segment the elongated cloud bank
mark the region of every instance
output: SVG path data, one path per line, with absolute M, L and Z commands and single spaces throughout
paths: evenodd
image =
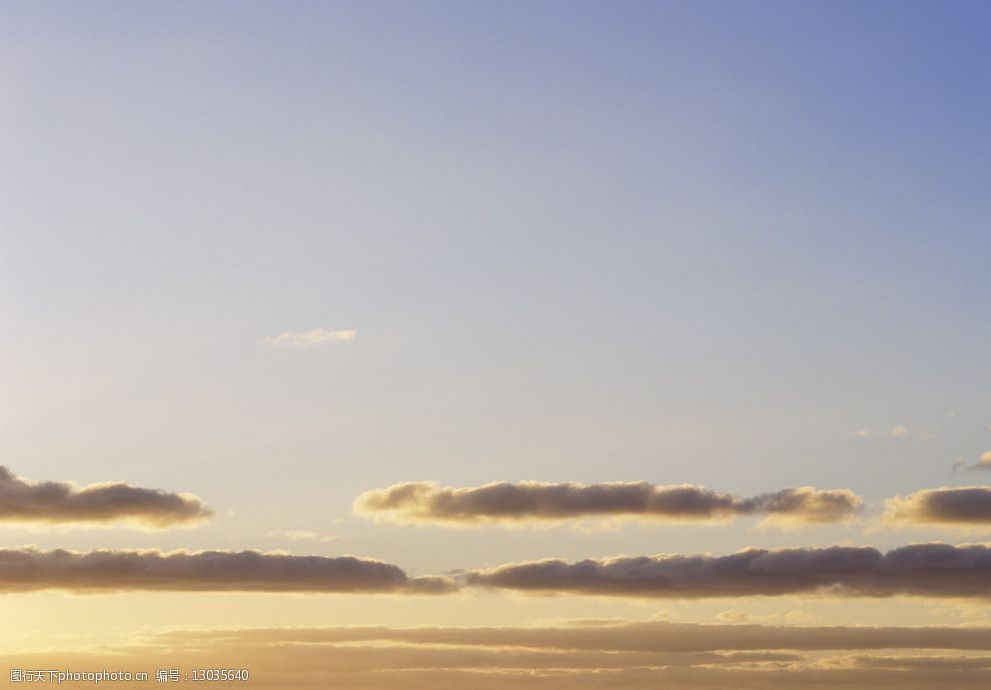
M 885 517 L 890 521 L 919 524 L 946 524 L 962 526 L 991 524 L 991 486 L 972 486 L 953 488 L 946 487 L 919 491 L 905 496 L 898 496 L 886 502 Z
M 991 631 L 987 628 L 935 628 L 736 626 L 684 624 L 657 622 L 588 621 L 560 627 L 470 628 L 442 627 L 405 628 L 359 627 L 172 631 L 140 638 L 128 645 L 105 645 L 89 650 L 59 650 L 58 659 L 67 668 L 224 668 L 250 658 L 251 687 L 261 690 L 338 687 L 371 690 L 435 689 L 440 690 L 528 688 L 535 690 L 599 690 L 603 688 L 686 690 L 763 690 L 770 686 L 799 690 L 823 688 L 925 690 L 936 688 L 982 688 L 991 678 Z M 49 651 L 6 656 L 13 668 L 47 668 L 53 653 Z M 889 650 L 882 655 L 867 654 L 873 650 Z
M 204 507 L 198 498 L 191 494 L 168 493 L 159 490 L 136 487 L 123 483 L 105 483 L 79 487 L 71 483 L 50 481 L 36 482 L 14 476 L 6 467 L 0 467 L 0 522 L 41 523 L 45 524 L 82 523 L 135 522 L 147 527 L 160 528 L 197 522 L 212 515 L 212 511 Z
M 297 556 L 246 551 L 238 552 L 210 551 L 199 552 L 119 551 L 103 550 L 81 553 L 62 550 L 42 551 L 35 549 L 1 549 L 0 554 L 0 593 L 55 589 L 81 593 L 136 590 L 183 591 L 402 593 L 439 593 L 451 591 L 456 586 L 443 577 L 410 577 L 399 567 L 387 563 L 348 556 L 339 557 Z
M 470 571 L 466 576 L 468 584 L 537 593 L 573 593 L 638 597 L 697 598 L 824 594 L 836 596 L 882 597 L 897 595 L 932 597 L 991 597 L 991 548 L 983 545 L 956 546 L 938 543 L 910 545 L 883 553 L 872 547 L 793 548 L 776 550 L 748 549 L 728 556 L 670 555 L 616 558 L 569 563 L 558 559 L 505 565 L 487 570 Z
M 356 330 L 335 330 L 327 328 L 320 328 L 307 331 L 287 331 L 274 336 L 266 336 L 265 343 L 273 345 L 282 345 L 299 348 L 303 348 L 336 343 L 349 342 L 353 340 L 356 334 Z
M 738 516 L 759 515 L 776 521 L 806 523 L 825 523 L 842 521 L 852 518 L 862 505 L 862 499 L 846 489 L 824 491 L 811 487 L 791 488 L 750 498 L 742 498 L 696 486 L 658 486 L 646 482 L 589 484 L 525 482 L 515 483 L 497 483 L 465 488 L 442 487 L 430 482 L 411 482 L 366 492 L 355 499 L 354 512 L 397 523 L 433 523 L 453 526 L 486 523 L 513 523 L 591 518 L 613 518 L 667 521 L 710 521 L 731 519 Z

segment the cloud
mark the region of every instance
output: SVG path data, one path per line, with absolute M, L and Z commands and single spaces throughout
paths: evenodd
M 592 484 L 529 482 L 495 483 L 465 488 L 442 487 L 432 482 L 410 482 L 370 491 L 359 496 L 354 503 L 354 512 L 397 523 L 433 523 L 451 526 L 491 523 L 513 523 L 591 518 L 612 518 L 669 521 L 703 521 L 726 520 L 739 516 L 758 515 L 777 522 L 823 523 L 847 520 L 854 516 L 862 504 L 860 497 L 845 489 L 824 491 L 809 487 L 793 488 L 749 498 L 742 498 L 693 485 L 659 486 L 644 482 L 623 482 Z
M 903 424 L 897 424 L 886 431 L 878 431 L 874 429 L 864 428 L 855 432 L 854 436 L 861 438 L 873 438 L 877 437 L 900 438 L 912 438 L 920 440 L 929 440 L 933 438 L 933 434 L 926 430 L 915 432 L 910 432 L 909 428 Z
M 282 538 L 292 541 L 316 541 L 324 543 L 329 543 L 339 541 L 340 537 L 320 533 L 312 531 L 300 530 L 283 530 L 279 531 L 273 531 L 266 534 L 267 537 Z
M 991 470 L 991 451 L 987 451 L 980 456 L 977 462 L 971 464 L 963 456 L 958 456 L 954 461 L 952 465 L 954 472 L 962 467 L 967 471 L 984 471 Z
M 123 551 L 101 550 L 83 553 L 61 550 L 47 551 L 27 549 L 0 549 L 0 593 L 55 589 L 77 593 L 129 591 L 328 592 L 377 593 L 442 593 L 451 591 L 457 586 L 447 579 L 439 577 L 410 577 L 396 565 L 353 557 L 296 556 L 277 553 L 208 551 L 198 552 Z
M 991 451 L 987 451 L 981 455 L 977 463 L 970 466 L 970 469 L 975 470 L 991 470 Z
M 536 650 L 628 652 L 665 652 L 688 653 L 738 651 L 849 651 L 899 649 L 991 651 L 991 627 L 912 626 L 815 626 L 771 625 L 750 623 L 726 625 L 645 620 L 592 620 L 588 621 L 566 621 L 557 626 L 493 627 L 418 626 L 413 627 L 363 626 L 231 629 L 214 633 L 226 643 L 269 643 L 278 639 L 308 645 L 370 643 L 504 648 L 511 647 Z M 172 631 L 155 636 L 168 647 L 184 644 L 198 646 L 196 631 Z
M 885 505 L 885 516 L 888 521 L 918 524 L 947 524 L 961 526 L 991 524 L 991 487 L 987 486 L 956 487 L 946 487 L 923 490 L 903 496 L 900 495 L 888 500 Z
M 688 555 L 664 555 L 577 561 L 549 560 L 504 565 L 486 570 L 467 571 L 465 580 L 471 585 L 544 594 L 574 593 L 592 595 L 693 599 L 806 594 L 866 597 L 885 597 L 899 595 L 930 597 L 991 597 L 991 548 L 984 545 L 954 546 L 938 542 L 901 547 L 884 553 L 872 547 L 835 546 L 826 548 L 747 549 L 728 556 Z
M 935 656 L 920 656 L 900 657 L 859 655 L 852 658 L 853 664 L 861 668 L 892 669 L 919 671 L 925 672 L 940 669 L 961 670 L 968 669 L 986 669 L 991 668 L 991 657 L 985 656 L 951 656 L 947 655 Z
M 51 481 L 37 482 L 17 477 L 4 467 L 0 467 L 0 522 L 49 524 L 131 522 L 156 529 L 198 522 L 212 515 L 196 496 L 186 493 L 169 493 L 159 490 L 136 487 L 123 483 L 105 483 L 79 487 L 72 483 Z
M 356 330 L 335 330 L 327 328 L 320 328 L 307 331 L 286 331 L 274 336 L 266 336 L 265 343 L 273 345 L 282 345 L 299 348 L 303 348 L 327 344 L 347 342 L 351 342 L 356 334 Z
M 526 688 L 536 690 L 588 690 L 604 688 L 686 690 L 690 688 L 751 690 L 778 687 L 800 690 L 829 687 L 918 689 L 987 687 L 991 628 L 814 627 L 682 624 L 651 621 L 592 621 L 552 627 L 459 628 L 455 627 L 396 628 L 380 626 L 204 630 L 178 630 L 132 638 L 129 643 L 59 651 L 60 668 L 229 668 L 232 660 L 250 659 L 250 685 L 258 690 L 330 687 L 345 687 L 360 690 L 402 690 L 427 687 L 437 690 Z M 53 651 L 7 655 L 11 668 L 49 668 Z

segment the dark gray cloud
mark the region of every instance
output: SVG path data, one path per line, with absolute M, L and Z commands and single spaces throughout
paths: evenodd
M 440 593 L 452 591 L 456 586 L 447 579 L 438 577 L 410 577 L 399 567 L 387 563 L 348 556 L 337 557 L 297 556 L 249 551 L 236 552 L 214 551 L 193 552 L 125 551 L 103 550 L 81 553 L 62 550 L 44 551 L 33 549 L 0 549 L 0 592 L 18 592 L 53 589 L 82 593 L 90 592 L 139 590 L 176 591 L 307 592 L 325 592 Z
M 952 524 L 961 526 L 991 524 L 991 486 L 972 486 L 952 488 L 948 487 L 923 490 L 903 496 L 897 496 L 886 502 L 886 516 L 890 521 L 920 524 Z
M 193 523 L 213 515 L 195 495 L 170 493 L 159 490 L 136 487 L 123 483 L 107 483 L 78 487 L 71 483 L 51 481 L 36 482 L 17 477 L 4 467 L 0 467 L 0 522 L 40 523 L 45 524 L 132 522 L 148 527 L 160 528 Z
M 487 570 L 468 571 L 466 581 L 473 585 L 538 593 L 573 593 L 641 597 L 694 598 L 768 596 L 811 593 L 838 596 L 883 597 L 898 595 L 933 597 L 991 597 L 991 549 L 983 545 L 956 546 L 938 543 L 909 545 L 883 553 L 872 547 L 833 546 L 828 548 L 748 549 L 728 556 L 676 555 L 629 557 L 573 562 L 553 560 L 504 565 Z
M 457 526 L 484 523 L 513 523 L 591 518 L 615 518 L 669 521 L 703 521 L 726 520 L 739 516 L 758 515 L 775 521 L 809 523 L 839 522 L 854 517 L 863 501 L 848 489 L 820 490 L 810 487 L 791 488 L 750 498 L 743 498 L 697 486 L 659 486 L 644 482 L 629 483 L 623 482 L 592 484 L 525 482 L 497 483 L 465 488 L 442 487 L 430 482 L 410 482 L 367 492 L 356 498 L 354 512 L 398 523 L 434 523 Z

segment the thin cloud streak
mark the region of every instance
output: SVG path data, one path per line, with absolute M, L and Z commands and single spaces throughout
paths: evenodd
M 61 590 L 77 593 L 128 591 L 176 591 L 374 593 L 436 594 L 453 591 L 458 586 L 444 577 L 410 577 L 396 565 L 354 557 L 295 556 L 278 553 L 210 551 L 195 552 L 125 551 L 103 550 L 81 553 L 62 550 L 46 551 L 28 549 L 0 549 L 0 593 L 23 592 L 41 590 Z
M 352 341 L 356 334 L 356 330 L 335 330 L 327 328 L 319 328 L 306 331 L 286 331 L 274 336 L 268 336 L 264 339 L 266 344 L 303 348 L 338 343 L 347 343 Z
M 694 653 L 720 651 L 846 651 L 900 649 L 991 651 L 991 627 L 900 626 L 793 626 L 789 625 L 680 623 L 667 621 L 594 620 L 567 622 L 559 626 L 493 627 L 418 626 L 414 627 L 358 626 L 279 628 L 253 628 L 221 631 L 226 642 L 267 643 L 277 638 L 304 644 L 348 644 L 360 642 L 503 648 L 508 647 L 567 651 L 656 652 Z M 191 631 L 173 631 L 154 636 L 169 647 L 186 643 L 196 634 Z
M 466 488 L 443 487 L 431 482 L 408 482 L 366 492 L 354 501 L 354 512 L 381 520 L 403 524 L 429 523 L 450 526 L 469 526 L 487 523 L 516 524 L 527 522 L 550 522 L 588 518 L 664 521 L 725 521 L 741 516 L 757 515 L 773 522 L 810 524 L 840 522 L 853 518 L 862 506 L 862 499 L 846 489 L 820 490 L 813 487 L 792 488 L 748 498 L 743 498 L 693 485 L 659 486 L 644 482 L 621 482 L 593 484 L 529 482 L 513 483 L 501 482 Z
M 276 530 L 268 533 L 264 536 L 272 538 L 282 538 L 291 541 L 315 541 L 323 543 L 330 543 L 340 541 L 340 537 L 307 530 Z
M 195 495 L 184 493 L 168 493 L 160 490 L 136 487 L 121 482 L 95 484 L 80 488 L 73 483 L 51 481 L 37 482 L 15 476 L 6 467 L 0 467 L 0 522 L 47 524 L 132 522 L 145 527 L 160 529 L 174 526 L 194 524 L 214 514 Z

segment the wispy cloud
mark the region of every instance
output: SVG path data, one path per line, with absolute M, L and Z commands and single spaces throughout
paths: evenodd
M 909 545 L 883 553 L 872 547 L 835 546 L 826 548 L 747 549 L 728 556 L 688 555 L 666 555 L 616 558 L 575 562 L 552 560 L 509 564 L 486 570 L 469 571 L 465 579 L 473 585 L 535 593 L 574 593 L 600 595 L 694 599 L 699 598 L 767 596 L 814 594 L 837 596 L 884 597 L 899 595 L 956 598 L 991 598 L 991 548 L 984 545 L 955 546 L 939 543 Z
M 144 527 L 162 528 L 195 523 L 212 515 L 196 496 L 186 493 L 168 493 L 160 490 L 136 487 L 121 482 L 96 484 L 80 487 L 70 482 L 34 481 L 15 476 L 6 467 L 0 467 L 0 522 L 48 524 L 131 522 Z
M 27 549 L 0 549 L 0 592 L 19 592 L 54 589 L 78 593 L 144 590 L 171 591 L 409 593 L 439 593 L 451 591 L 457 586 L 443 577 L 410 577 L 398 566 L 378 561 L 353 557 L 296 556 L 277 553 L 212 551 L 184 552 L 100 550 L 82 553 L 63 550 L 46 551 Z
M 267 537 L 288 539 L 290 541 L 315 541 L 325 543 L 329 543 L 339 541 L 341 537 L 323 534 L 318 532 L 302 530 L 280 530 L 270 532 L 266 534 Z
M 886 431 L 879 431 L 872 429 L 865 428 L 859 430 L 854 433 L 855 436 L 861 438 L 883 437 L 894 438 L 913 438 L 923 440 L 927 440 L 933 438 L 933 433 L 926 431 L 912 432 L 905 424 L 897 424 Z
M 980 456 L 977 461 L 972 463 L 962 456 L 957 456 L 952 463 L 953 472 L 962 469 L 969 472 L 978 471 L 991 471 L 991 451 L 987 451 Z
M 659 486 L 644 482 L 620 482 L 593 484 L 531 482 L 501 483 L 461 488 L 443 487 L 431 482 L 410 482 L 370 491 L 359 496 L 354 503 L 354 512 L 397 523 L 432 523 L 450 526 L 473 525 L 488 523 L 513 524 L 592 518 L 636 519 L 662 521 L 719 521 L 741 516 L 758 515 L 777 522 L 826 523 L 848 520 L 856 514 L 862 504 L 862 499 L 846 489 L 820 490 L 813 487 L 792 488 L 748 498 L 743 498 L 693 485 Z
M 337 330 L 326 328 L 318 328 L 307 331 L 286 331 L 273 336 L 266 336 L 265 343 L 272 345 L 279 345 L 300 348 L 304 348 L 322 345 L 351 342 L 356 334 L 356 330 Z

